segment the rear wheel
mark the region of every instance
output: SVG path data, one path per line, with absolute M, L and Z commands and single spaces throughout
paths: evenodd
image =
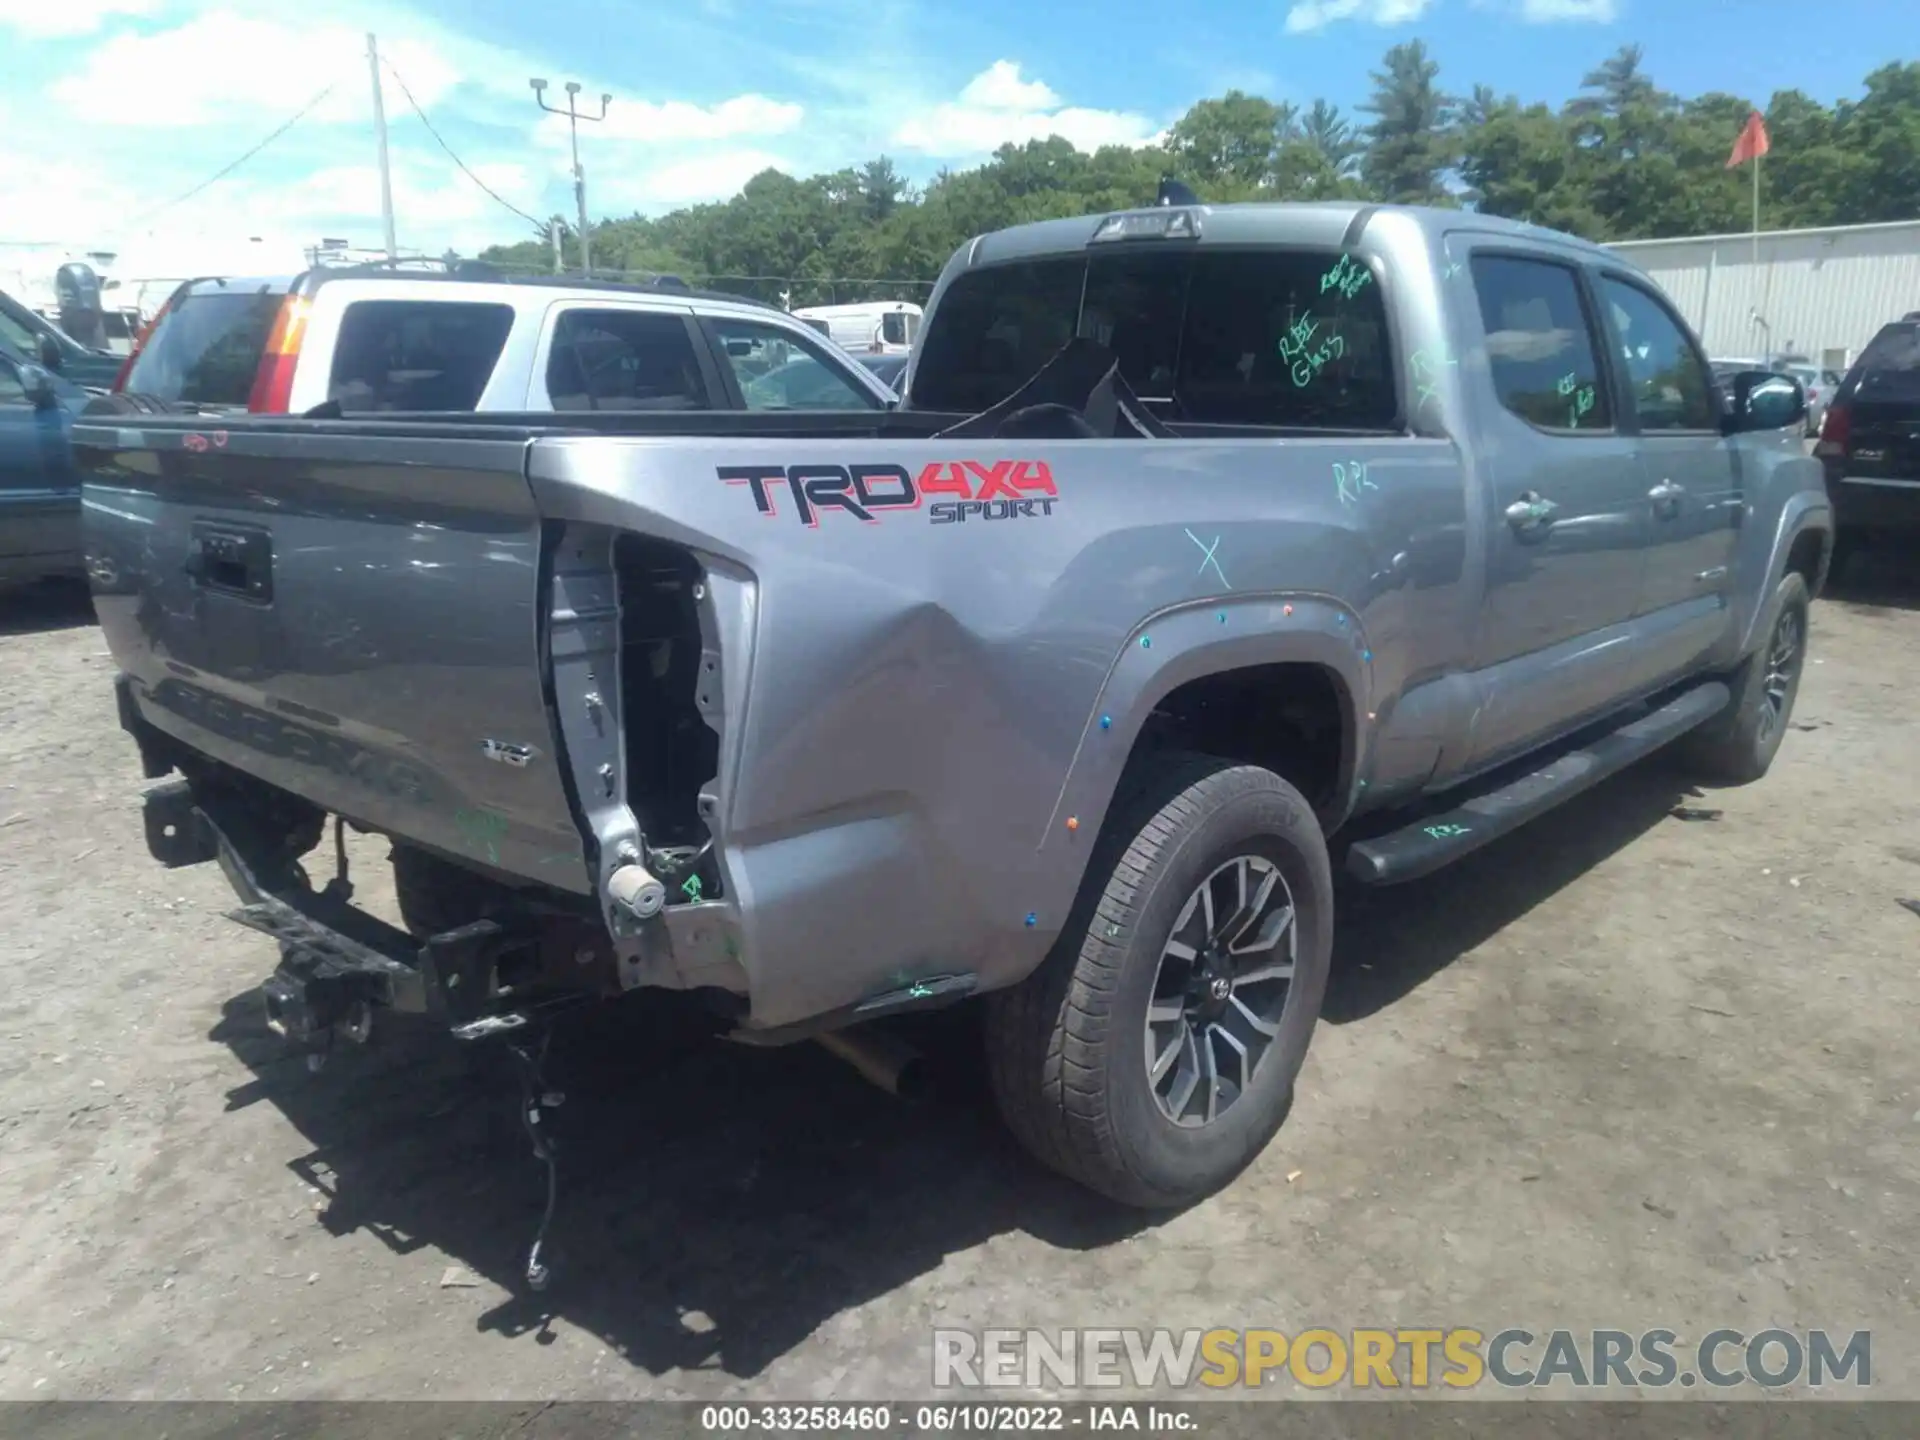
M 1296 790 L 1270 771 L 1204 757 L 1162 756 L 1104 831 L 1074 916 L 1048 959 L 1024 984 L 988 998 L 989 1070 L 999 1106 L 1016 1135 L 1043 1162 L 1114 1200 L 1149 1208 L 1187 1204 L 1226 1184 L 1257 1155 L 1284 1121 L 1324 995 L 1332 937 L 1332 885 L 1326 846 L 1314 811 Z
M 1727 710 L 1685 739 L 1684 750 L 1687 760 L 1713 778 L 1735 785 L 1756 781 L 1768 772 L 1787 729 L 1804 666 L 1810 608 L 1808 583 L 1798 572 L 1791 572 L 1782 578 L 1774 593 L 1761 646 L 1742 665 L 1732 681 L 1733 697 Z
M 485 917 L 492 893 L 486 883 L 470 872 L 415 847 L 395 843 L 390 851 L 397 905 L 407 930 L 417 938 L 424 939 L 456 929 Z

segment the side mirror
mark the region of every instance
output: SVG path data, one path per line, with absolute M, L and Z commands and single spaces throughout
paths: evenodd
M 54 409 L 58 404 L 58 394 L 48 370 L 36 365 L 24 364 L 18 367 L 17 376 L 29 403 L 37 410 Z
M 62 370 L 64 365 L 64 354 L 56 338 L 50 334 L 41 331 L 38 336 L 36 349 L 39 362 L 45 369 L 56 373 Z
M 744 339 L 729 339 L 726 343 L 726 350 L 730 357 L 741 358 L 750 356 L 752 352 L 752 342 Z
M 1731 378 L 1731 412 L 1727 417 L 1727 433 L 1743 433 L 1783 429 L 1805 422 L 1808 404 L 1803 386 L 1793 376 L 1767 371 L 1740 371 Z

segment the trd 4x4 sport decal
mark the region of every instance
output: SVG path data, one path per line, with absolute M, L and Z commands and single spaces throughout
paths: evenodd
M 991 462 L 958 461 L 929 463 L 915 479 L 905 467 L 892 464 L 824 464 L 721 466 L 716 472 L 724 483 L 749 486 L 759 514 L 778 515 L 777 495 L 783 488 L 791 495 L 795 515 L 809 528 L 817 528 L 821 513 L 837 508 L 866 523 L 876 523 L 890 511 L 927 509 L 932 525 L 962 523 L 969 519 L 996 520 L 1049 516 L 1059 495 L 1049 466 L 1045 461 L 1003 460 Z

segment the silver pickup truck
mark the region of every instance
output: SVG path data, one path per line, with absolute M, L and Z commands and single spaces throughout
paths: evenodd
M 267 1007 L 289 1034 L 360 1038 L 381 1005 L 442 1015 L 460 1036 L 531 1036 L 562 1006 L 647 986 L 699 991 L 741 1040 L 775 1043 L 832 1033 L 853 1048 L 885 1018 L 980 996 L 992 1082 L 1010 1124 L 1040 1159 L 1122 1203 L 1179 1205 L 1229 1181 L 1284 1119 L 1328 980 L 1336 862 L 1366 886 L 1428 874 L 1669 742 L 1725 782 L 1762 777 L 1786 731 L 1832 530 L 1820 469 L 1799 442 L 1806 401 L 1792 379 L 1751 372 L 1721 386 L 1663 294 L 1620 257 L 1562 235 L 1464 213 L 1350 205 L 1162 206 L 1013 228 L 963 246 L 940 277 L 897 411 L 863 413 L 198 419 L 123 416 L 80 427 L 89 562 L 128 729 L 157 787 L 147 803 L 148 846 L 167 865 L 218 859 L 244 902 L 235 916 L 282 942 Z M 319 886 L 301 865 L 328 819 L 389 837 L 406 933 L 355 908 L 344 876 Z

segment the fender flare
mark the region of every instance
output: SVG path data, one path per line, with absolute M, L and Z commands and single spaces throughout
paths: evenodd
M 1809 589 L 1817 597 L 1824 588 L 1832 556 L 1834 528 L 1832 506 L 1825 494 L 1802 491 L 1789 497 L 1782 507 L 1769 553 L 1763 583 L 1748 601 L 1750 608 L 1741 622 L 1736 657 L 1743 658 L 1751 654 L 1758 641 L 1758 628 L 1764 619 L 1767 600 L 1784 575 L 1787 561 L 1797 540 L 1806 532 L 1818 532 L 1825 537 L 1818 567 Z
M 1336 792 L 1349 804 L 1357 776 L 1365 772 L 1366 715 L 1377 707 L 1379 662 L 1359 615 L 1342 602 L 1318 593 L 1261 592 L 1187 602 L 1155 612 L 1129 632 L 1113 660 L 1091 710 L 1035 851 L 1043 892 L 1056 898 L 1055 920 L 1062 919 L 1082 881 L 1090 855 L 1140 735 L 1153 709 L 1180 685 L 1205 676 L 1267 664 L 1309 664 L 1329 672 L 1344 710 L 1341 771 Z

